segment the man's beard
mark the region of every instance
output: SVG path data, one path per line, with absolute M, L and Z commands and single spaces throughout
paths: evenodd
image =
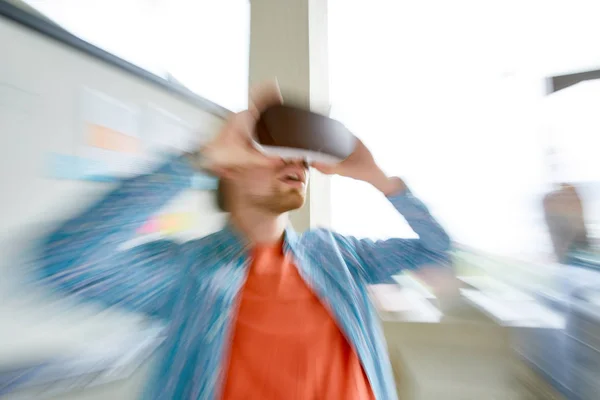
M 267 211 L 276 215 L 282 214 L 286 212 L 298 209 L 302 207 L 305 201 L 305 193 L 295 189 L 291 189 L 288 191 L 277 191 L 268 196 L 262 196 L 254 198 L 254 204 L 261 208 L 265 209 Z

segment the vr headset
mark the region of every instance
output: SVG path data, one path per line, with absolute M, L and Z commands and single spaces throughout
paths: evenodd
M 301 108 L 288 105 L 275 105 L 263 111 L 256 125 L 256 131 L 255 145 L 262 153 L 281 157 L 285 159 L 302 159 L 308 162 L 318 162 L 330 164 L 338 163 L 348 157 L 354 151 L 356 144 L 356 137 L 341 123 L 332 119 Z

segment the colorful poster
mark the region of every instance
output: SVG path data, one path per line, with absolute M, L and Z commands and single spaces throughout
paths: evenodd
M 102 182 L 112 182 L 121 178 L 114 174 L 107 174 L 105 166 L 101 161 L 97 161 L 75 156 L 56 153 L 51 153 L 48 158 L 47 163 L 47 169 L 49 172 L 49 177 L 59 179 L 84 180 Z M 190 184 L 190 189 L 199 190 L 216 190 L 218 181 L 215 177 L 198 173 L 192 177 Z
M 151 217 L 138 231 L 137 233 L 141 235 L 152 235 L 156 234 L 165 235 L 170 235 L 190 230 L 196 224 L 198 217 L 197 213 L 191 212 L 175 212 L 173 213 L 167 213 Z
M 145 172 L 161 161 L 166 153 L 188 151 L 198 147 L 205 138 L 182 119 L 167 111 L 151 104 L 141 107 L 124 103 L 105 94 L 85 87 L 81 92 L 80 113 L 79 120 L 80 134 L 76 143 L 76 155 L 51 153 L 48 161 L 50 174 L 53 178 L 101 181 L 108 182 Z M 191 188 L 201 190 L 216 190 L 217 183 L 215 177 L 199 174 L 192 178 Z

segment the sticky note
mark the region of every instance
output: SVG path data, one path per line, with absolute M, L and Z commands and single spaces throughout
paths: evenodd
M 88 124 L 88 138 L 90 146 L 118 152 L 133 153 L 138 152 L 140 145 L 139 140 L 133 137 L 97 124 Z
M 172 234 L 178 232 L 178 222 L 175 214 L 164 214 L 159 217 L 159 228 L 161 233 L 166 234 Z
M 158 217 L 159 231 L 164 234 L 172 234 L 188 230 L 193 226 L 194 218 L 195 213 L 168 213 L 170 214 L 165 214 Z
M 138 234 L 150 234 L 155 233 L 159 231 L 159 224 L 156 218 L 153 217 L 148 220 L 139 230 L 138 228 Z

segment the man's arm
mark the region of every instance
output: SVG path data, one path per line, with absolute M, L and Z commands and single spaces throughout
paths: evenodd
M 391 276 L 403 270 L 420 270 L 426 268 L 437 268 L 449 265 L 448 251 L 450 247 L 450 239 L 446 232 L 429 212 L 426 206 L 406 189 L 394 194 L 387 197 L 398 212 L 402 214 L 410 226 L 419 237 L 415 239 L 395 238 L 385 240 L 375 241 L 367 239 L 359 239 L 334 233 L 333 235 L 341 250 L 342 255 L 349 266 L 369 284 L 388 282 Z
M 119 251 L 119 246 L 133 238 L 136 231 L 147 219 L 188 186 L 194 170 L 185 156 L 173 158 L 151 173 L 123 180 L 118 187 L 78 216 L 67 221 L 43 240 L 38 260 L 43 282 L 58 290 L 79 295 L 83 299 L 97 301 L 106 306 L 119 306 L 135 312 L 140 312 L 159 317 L 166 317 L 166 305 L 174 291 L 181 267 L 178 261 L 179 245 L 166 240 L 148 243 L 125 251 Z
M 250 110 L 231 115 L 217 135 L 194 155 L 175 157 L 152 173 L 122 181 L 119 187 L 86 211 L 65 223 L 44 241 L 39 258 L 43 279 L 55 288 L 103 303 L 108 306 L 116 305 L 155 316 L 166 317 L 169 311 L 167 307 L 180 281 L 182 249 L 176 244 L 169 241 L 152 242 L 123 252 L 119 252 L 119 246 L 133 237 L 136 231 L 148 218 L 189 185 L 194 169 L 206 169 L 219 176 L 226 170 L 277 164 L 282 160 L 265 157 L 251 145 L 252 132 L 260 112 L 271 105 L 281 103 L 281 96 L 277 82 L 270 82 L 253 89 Z
M 418 236 L 418 239 L 391 239 L 377 242 L 366 239 L 358 239 L 333 233 L 332 234 L 339 247 L 346 262 L 355 272 L 369 283 L 377 283 L 389 281 L 391 275 L 405 269 L 417 270 L 426 267 L 436 268 L 442 265 L 448 265 L 448 251 L 450 247 L 450 239 L 446 232 L 432 216 L 425 205 L 411 194 L 403 181 L 396 177 L 390 178 L 379 168 L 370 152 L 362 142 L 358 141 L 355 150 L 347 159 L 336 165 L 311 164 L 325 174 L 336 174 L 367 182 L 377 189 L 391 201 L 397 211 L 401 213 Z

